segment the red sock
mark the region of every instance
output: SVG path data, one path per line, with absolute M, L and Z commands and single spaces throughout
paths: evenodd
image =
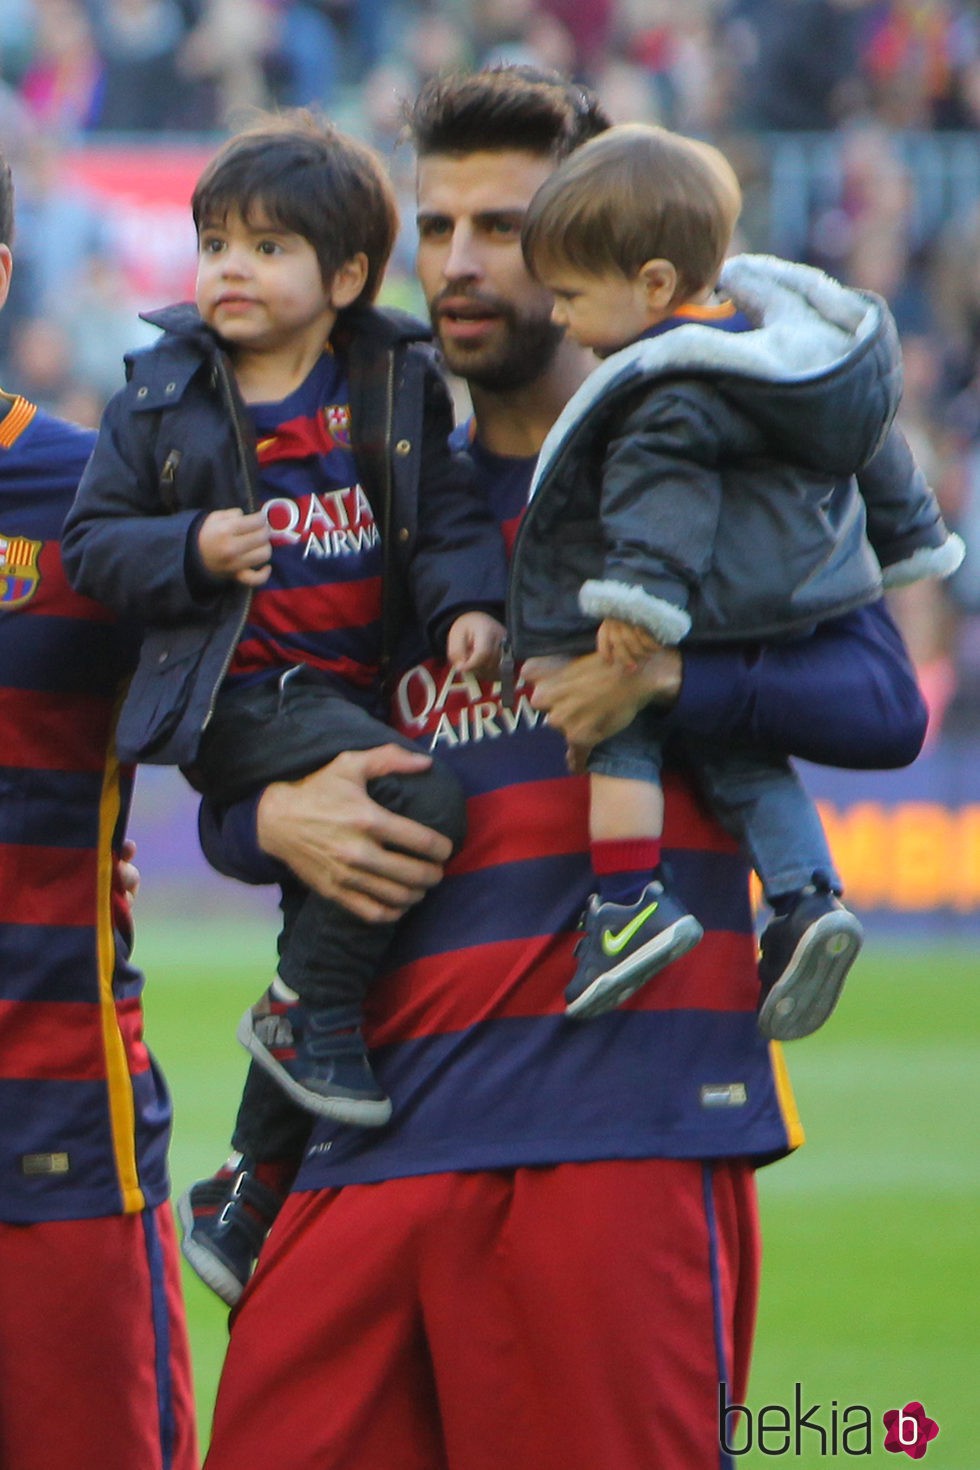
M 281 1159 L 256 1162 L 253 1169 L 254 1176 L 275 1194 L 284 1198 L 289 1192 L 298 1170 L 300 1160 L 296 1158 Z
M 593 841 L 590 845 L 592 867 L 597 881 L 599 896 L 603 901 L 624 905 L 635 903 L 649 882 L 660 874 L 661 843 L 659 838 L 631 838 L 613 840 Z

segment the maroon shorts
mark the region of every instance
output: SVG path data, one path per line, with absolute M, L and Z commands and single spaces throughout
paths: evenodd
M 23 1470 L 195 1470 L 198 1462 L 189 1354 L 180 1286 L 179 1257 L 170 1204 L 139 1214 L 22 1225 L 0 1223 L 0 1465 Z
M 717 1164 L 655 1159 L 426 1176 L 296 1195 L 286 1203 L 236 1315 L 219 1393 L 208 1470 L 500 1470 L 505 1466 L 557 1470 L 718 1470 L 718 1381 L 726 1380 L 729 1401 L 743 1402 L 756 1307 L 759 1245 L 753 1169 L 742 1161 Z

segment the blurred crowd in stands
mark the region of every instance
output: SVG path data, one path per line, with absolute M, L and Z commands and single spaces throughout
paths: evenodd
M 158 304 L 165 272 L 140 282 L 125 263 L 135 250 L 158 260 L 176 246 L 149 209 L 136 240 L 131 214 L 123 229 L 78 162 L 107 149 L 128 149 L 131 159 L 191 157 L 191 174 L 222 135 L 260 106 L 314 104 L 386 153 L 402 196 L 405 226 L 383 299 L 418 310 L 421 306 L 412 277 L 412 160 L 398 144 L 401 102 L 435 71 L 502 60 L 558 69 L 596 88 L 615 120 L 643 119 L 709 138 L 728 152 L 743 182 L 746 204 L 739 246 L 809 261 L 887 298 L 898 321 L 906 357 L 903 426 L 970 554 L 950 585 L 922 584 L 895 596 L 895 606 L 928 690 L 936 731 L 963 734 L 980 729 L 980 9 L 975 0 L 506 0 L 2 0 L 0 7 L 0 138 L 14 165 L 19 218 L 15 288 L 0 338 L 0 381 L 81 422 L 93 423 L 120 379 L 122 353 L 151 333 L 135 314 Z M 179 242 L 192 270 L 193 236 Z

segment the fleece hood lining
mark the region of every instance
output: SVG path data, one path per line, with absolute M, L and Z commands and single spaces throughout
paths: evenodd
M 588 377 L 567 404 L 544 441 L 531 488 L 532 497 L 546 469 L 578 422 L 615 386 L 640 378 L 710 371 L 787 385 L 816 379 L 832 371 L 880 328 L 884 307 L 879 297 L 844 286 L 816 268 L 768 256 L 742 255 L 727 261 L 721 273 L 720 284 L 733 301 L 758 326 L 752 332 L 730 333 L 696 321 L 686 322 L 661 336 L 641 340 L 610 356 Z

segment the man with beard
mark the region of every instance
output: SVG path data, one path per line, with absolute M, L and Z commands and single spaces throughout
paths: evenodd
M 671 772 L 665 849 L 678 885 L 707 932 L 701 946 L 673 968 L 670 984 L 582 1028 L 564 1018 L 561 997 L 589 884 L 584 783 L 565 772 L 565 741 L 539 717 L 543 706 L 584 746 L 652 698 L 672 708 L 677 726 L 753 735 L 822 760 L 882 765 L 912 760 L 924 734 L 924 712 L 909 663 L 889 620 L 855 617 L 851 638 L 860 676 L 818 645 L 655 657 L 632 678 L 605 676 L 596 655 L 540 680 L 532 703 L 525 669 L 512 699 L 502 686 L 459 676 L 429 657 L 407 658 L 392 701 L 392 723 L 452 764 L 468 795 L 469 840 L 439 886 L 406 916 L 373 996 L 368 1026 L 379 1069 L 397 1106 L 391 1126 L 368 1137 L 319 1124 L 235 1316 L 218 1400 L 208 1470 L 274 1465 L 286 1470 L 499 1470 L 500 1465 L 549 1470 L 682 1470 L 724 1463 L 718 1443 L 718 1383 L 737 1401 L 746 1385 L 757 1292 L 759 1249 L 753 1168 L 792 1149 L 802 1137 L 778 1048 L 767 1048 L 755 1028 L 757 981 L 746 871 L 731 841 L 704 815 L 681 772 Z M 507 68 L 430 83 L 410 110 L 409 129 L 418 154 L 419 272 L 445 359 L 471 388 L 474 418 L 457 431 L 508 537 L 521 516 L 538 447 L 591 361 L 551 327 L 551 299 L 524 270 L 520 224 L 533 193 L 561 157 L 605 124 L 595 99 L 558 79 Z M 363 819 L 370 809 L 328 770 L 302 784 L 270 789 L 259 804 L 259 843 L 289 864 L 344 850 L 330 789 Z M 411 901 L 418 890 L 372 887 L 371 841 L 360 840 L 344 877 L 379 902 Z M 262 877 L 243 826 L 225 823 L 224 870 Z M 830 698 L 843 716 L 832 732 L 818 716 Z M 417 880 L 437 854 L 414 851 Z

